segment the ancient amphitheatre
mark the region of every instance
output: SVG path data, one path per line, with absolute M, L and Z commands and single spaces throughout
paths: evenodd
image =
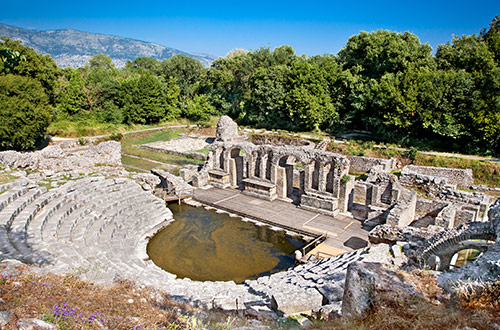
M 16 179 L 0 186 L 0 229 L 1 257 L 39 266 L 41 272 L 72 273 L 97 283 L 110 284 L 119 277 L 163 290 L 176 299 L 209 309 L 238 310 L 255 317 L 269 317 L 312 311 L 327 315 L 361 315 L 369 309 L 368 302 L 376 292 L 362 289 L 370 280 L 384 278 L 389 270 L 409 266 L 435 269 L 438 283 L 450 291 L 459 280 L 482 284 L 497 281 L 500 271 L 499 257 L 500 205 L 487 193 L 462 190 L 473 185 L 472 171 L 465 170 L 410 166 L 403 168 L 399 177 L 391 173 L 397 166 L 397 161 L 357 156 L 349 157 L 324 151 L 322 143 L 296 142 L 292 145 L 266 141 L 248 141 L 228 117 L 222 117 L 204 165 L 181 168 L 180 177 L 161 171 L 131 175 L 122 168 L 120 142 L 110 141 L 82 146 L 75 141 L 55 143 L 40 151 L 25 153 L 6 151 L 0 153 L 0 162 L 7 173 L 17 175 Z M 319 239 L 312 250 L 298 253 L 304 263 L 286 271 L 237 284 L 233 282 L 200 282 L 179 278 L 157 267 L 146 254 L 147 240 L 174 220 L 164 201 L 152 193 L 160 183 L 165 183 L 169 196 L 188 197 L 187 203 L 220 209 L 251 221 L 263 223 L 306 237 Z M 477 260 L 459 268 L 455 266 L 457 252 L 473 248 L 482 253 Z M 355 179 L 349 172 L 367 173 L 363 179 Z M 396 283 L 394 287 L 405 288 L 412 283 Z M 198 144 L 190 150 L 177 151 L 191 153 L 201 148 Z

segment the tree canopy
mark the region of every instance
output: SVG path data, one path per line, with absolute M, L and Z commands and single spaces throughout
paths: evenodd
M 8 142 L 10 132 L 3 131 L 2 147 L 28 148 L 53 116 L 57 120 L 92 120 L 105 123 L 152 124 L 182 116 L 196 122 L 207 122 L 212 115 L 228 114 L 241 124 L 295 131 L 321 130 L 334 134 L 353 129 L 371 131 L 381 140 L 428 146 L 441 146 L 461 152 L 498 153 L 500 148 L 500 16 L 496 16 L 487 27 L 474 36 L 455 36 L 448 42 L 438 46 L 434 56 L 429 44 L 422 44 L 416 35 L 382 30 L 360 33 L 351 37 L 337 55 L 331 54 L 309 57 L 296 55 L 292 47 L 286 45 L 271 49 L 265 46 L 255 50 L 234 49 L 205 69 L 197 60 L 184 55 L 177 55 L 164 61 L 143 57 L 127 62 L 124 69 L 116 69 L 110 58 L 102 54 L 93 56 L 85 67 L 78 69 L 59 69 L 50 57 L 41 55 L 17 41 L 5 39 L 0 44 L 0 76 L 2 80 L 2 110 L 5 115 L 24 111 L 27 116 L 41 121 L 40 125 L 27 125 L 24 139 L 17 137 Z M 8 125 L 22 125 L 22 120 Z

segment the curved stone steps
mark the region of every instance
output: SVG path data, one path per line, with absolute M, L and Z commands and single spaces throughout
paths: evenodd
M 121 232 L 129 232 L 137 228 L 140 223 L 141 222 L 137 220 L 143 220 L 140 214 L 138 214 L 137 210 L 140 205 L 146 205 L 148 199 L 134 199 L 133 203 L 128 205 L 124 208 L 120 208 L 119 211 L 111 214 L 106 214 L 106 219 L 101 227 L 97 233 L 96 231 L 96 245 L 102 242 L 106 243 L 114 239 L 113 234 L 118 230 Z
M 0 212 L 0 224 L 4 225 L 9 228 L 15 217 L 20 213 L 31 203 L 44 192 L 46 191 L 46 188 L 38 188 L 32 189 L 22 188 L 27 191 L 13 200 L 5 207 Z
M 133 210 L 139 203 L 127 203 L 132 200 L 137 201 L 136 197 L 132 195 L 125 197 L 121 199 L 115 200 L 107 209 L 102 212 L 98 218 L 93 222 L 90 225 L 87 229 L 84 234 L 84 240 L 87 245 L 94 245 L 98 243 L 100 234 L 109 224 L 113 222 L 116 217 L 123 213 L 125 209 L 129 209 Z M 126 205 L 120 208 L 119 205 Z
M 102 192 L 103 195 L 89 200 L 77 210 L 67 217 L 63 223 L 57 228 L 56 237 L 68 242 L 72 242 L 78 240 L 78 237 L 72 233 L 78 227 L 87 227 L 88 223 L 92 223 L 97 217 L 89 215 L 99 209 L 106 209 L 111 201 L 115 201 L 120 200 L 119 195 L 129 192 L 131 190 L 123 186 L 124 189 L 110 193 L 106 192 Z
M 111 182 L 105 183 L 104 178 L 98 177 L 94 180 L 86 180 L 80 183 L 80 188 L 78 184 L 73 182 L 68 187 L 62 186 L 62 192 L 59 197 L 53 201 L 51 205 L 48 205 L 47 210 L 40 215 L 41 219 L 40 224 L 40 236 L 42 240 L 57 239 L 57 233 L 61 227 L 67 226 L 66 221 L 72 220 L 70 216 L 78 209 L 88 204 L 91 204 L 91 201 L 99 196 L 99 188 L 104 189 L 112 185 Z M 28 237 L 36 237 L 38 233 L 36 231 Z
M 18 232 L 27 232 L 28 227 L 32 220 L 40 211 L 44 207 L 54 198 L 58 195 L 53 191 L 47 191 L 43 193 L 16 216 L 11 224 L 11 230 Z
M 15 200 L 26 193 L 27 193 L 28 189 L 27 187 L 23 186 L 14 186 L 10 189 L 6 191 L 0 195 L 0 210 L 2 210 Z

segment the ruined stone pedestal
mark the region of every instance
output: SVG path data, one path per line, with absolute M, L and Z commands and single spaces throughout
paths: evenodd
M 210 170 L 208 171 L 209 179 L 209 184 L 213 185 L 214 187 L 224 189 L 230 187 L 231 184 L 230 179 L 230 175 L 227 173 L 223 171 L 217 170 Z
M 270 182 L 265 181 L 257 179 L 248 178 L 243 180 L 244 186 L 243 194 L 272 201 L 276 199 L 277 197 L 276 189 L 276 185 Z
M 339 213 L 338 205 L 339 203 L 338 199 L 329 194 L 314 193 L 308 192 L 301 196 L 301 202 L 300 207 L 310 211 L 319 212 L 326 215 L 335 216 Z

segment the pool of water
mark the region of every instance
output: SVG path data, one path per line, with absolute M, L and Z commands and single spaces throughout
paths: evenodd
M 294 264 L 293 252 L 302 246 L 306 242 L 285 235 L 284 231 L 274 231 L 266 226 L 257 226 L 249 222 L 244 222 L 237 218 L 232 218 L 225 214 L 221 214 L 201 208 L 172 204 L 168 206 L 173 213 L 175 221 L 154 236 L 148 244 L 147 250 L 148 254 L 154 263 L 161 268 L 182 278 L 187 277 L 193 280 L 204 281 L 233 281 L 240 283 L 247 279 L 252 279 L 287 269 Z

